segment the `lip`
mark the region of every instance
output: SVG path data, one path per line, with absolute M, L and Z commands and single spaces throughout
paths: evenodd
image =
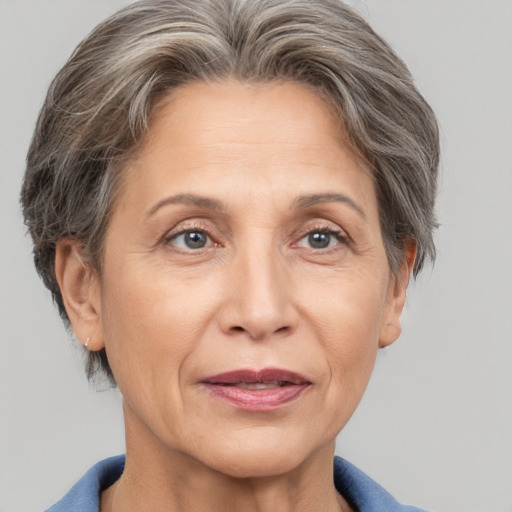
M 204 378 L 200 382 L 213 396 L 239 409 L 251 411 L 270 411 L 278 409 L 295 400 L 312 384 L 307 378 L 295 372 L 276 368 L 267 368 L 262 370 L 242 369 L 218 374 Z

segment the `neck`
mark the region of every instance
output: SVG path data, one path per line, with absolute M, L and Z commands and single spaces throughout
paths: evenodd
M 219 511 L 244 512 L 309 512 L 321 510 L 327 512 L 350 512 L 347 502 L 337 493 L 333 483 L 333 470 L 334 442 L 318 450 L 296 467 L 279 474 L 239 478 L 215 470 L 200 461 L 180 451 L 165 447 L 152 436 L 132 428 L 127 428 L 126 466 L 122 476 L 115 484 L 103 492 L 101 498 L 101 512 L 139 512 L 161 510 L 176 512 L 214 512 Z

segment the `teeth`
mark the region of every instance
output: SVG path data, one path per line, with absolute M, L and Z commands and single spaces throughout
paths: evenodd
M 234 384 L 234 388 L 235 387 L 252 390 L 258 390 L 269 389 L 282 386 L 286 384 L 285 382 L 277 381 L 268 381 L 270 382 L 256 383 L 240 383 Z

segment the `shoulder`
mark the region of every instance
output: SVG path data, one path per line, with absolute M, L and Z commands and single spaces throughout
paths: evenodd
M 61 500 L 45 511 L 48 512 L 98 512 L 99 508 L 99 499 L 102 490 L 108 487 L 116 481 L 121 475 L 124 469 L 125 457 L 122 455 L 103 460 L 92 467 L 69 491 Z
M 334 481 L 337 489 L 350 504 L 359 512 L 426 512 L 421 509 L 414 507 L 401 504 L 397 501 L 382 487 L 360 470 L 347 461 L 339 457 L 335 457 L 334 462 Z

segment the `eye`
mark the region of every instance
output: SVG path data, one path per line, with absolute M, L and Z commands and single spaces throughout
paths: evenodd
M 190 250 L 204 249 L 211 242 L 209 237 L 206 232 L 198 229 L 189 229 L 173 235 L 167 240 L 179 249 Z
M 331 249 L 344 241 L 344 238 L 340 232 L 330 229 L 323 228 L 321 229 L 316 229 L 311 231 L 301 238 L 297 244 L 297 246 L 317 250 Z

